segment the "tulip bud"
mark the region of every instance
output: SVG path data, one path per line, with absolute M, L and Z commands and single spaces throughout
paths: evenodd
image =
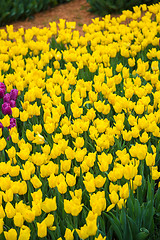
M 0 88 L 0 98 L 3 98 L 5 94 L 5 89 L 4 88 Z
M 6 114 L 11 115 L 12 113 L 12 112 L 10 104 L 8 102 L 4 102 L 2 105 L 2 112 L 4 115 L 8 115 Z
M 16 89 L 12 89 L 10 92 L 10 99 L 16 101 L 16 100 L 18 96 L 18 90 Z
M 16 106 L 16 102 L 13 100 L 11 100 L 10 103 L 11 108 L 17 107 Z
M 37 223 L 38 233 L 38 237 L 42 238 L 47 236 L 47 227 L 44 221 L 41 223 Z
M 6 102 L 10 103 L 11 98 L 10 100 L 10 94 L 8 93 L 7 92 L 3 98 L 3 102 L 5 103 Z
M 8 232 L 6 231 L 4 231 L 4 235 L 6 240 L 12 240 L 10 239 L 14 240 L 17 240 L 17 233 L 15 229 L 11 228 Z

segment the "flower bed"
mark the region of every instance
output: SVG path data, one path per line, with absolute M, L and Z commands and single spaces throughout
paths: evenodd
M 134 8 L 134 12 L 124 11 L 120 17 L 111 19 L 109 14 L 101 20 L 95 18 L 92 24 L 83 26 L 84 36 L 79 35 L 74 22 L 67 22 L 60 18 L 58 25 L 54 22 L 50 24 L 50 28 L 39 29 L 34 27 L 25 31 L 22 27 L 15 33 L 12 26 L 7 26 L 7 31 L 0 29 L 0 65 L 1 69 L 0 80 L 0 123 L 0 239 L 64 239 L 68 240 L 77 239 L 118 239 L 122 240 L 156 238 L 158 233 L 160 210 L 159 170 L 160 132 L 160 92 L 159 69 L 160 52 L 159 48 L 160 18 L 160 4 L 149 6 L 143 5 Z M 144 14 L 140 21 L 142 10 Z M 128 25 L 124 23 L 127 19 Z

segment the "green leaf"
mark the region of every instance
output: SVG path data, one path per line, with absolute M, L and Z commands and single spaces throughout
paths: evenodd
M 138 227 L 136 223 L 132 218 L 127 215 L 126 215 L 128 222 L 128 223 L 130 226 L 133 236 L 136 236 L 137 235 L 139 231 Z
M 153 180 L 151 183 L 148 175 L 148 183 L 147 196 L 147 202 L 152 201 L 153 201 L 154 197 L 154 189 L 153 184 L 154 186 Z
M 145 227 L 150 230 L 151 227 L 154 221 L 153 218 L 155 211 L 153 203 L 153 201 L 149 201 L 147 204 L 145 210 L 144 208 L 143 221 Z
M 130 225 L 128 221 L 127 220 L 127 225 L 125 235 L 125 239 L 128 240 L 128 239 L 133 240 L 134 238 L 134 233 L 133 233 Z
M 105 227 L 105 223 L 104 216 L 99 216 L 98 219 L 98 228 L 99 234 L 100 232 L 103 236 L 104 235 L 106 230 Z
M 122 208 L 120 216 L 121 227 L 122 227 L 124 233 L 123 237 L 124 235 L 124 239 L 126 239 L 125 232 L 126 234 L 126 214 L 124 208 Z
M 157 210 L 160 205 L 160 189 L 159 187 L 154 197 L 155 207 Z
M 141 227 L 142 212 L 142 210 L 139 202 L 136 198 L 135 201 L 134 208 L 136 221 L 139 228 Z
M 141 232 L 139 232 L 136 236 L 136 240 L 143 240 L 147 238 L 149 234 L 149 231 L 147 229 L 143 228 L 142 227 Z
M 135 219 L 134 209 L 134 205 L 132 200 L 130 196 L 127 201 L 127 207 L 128 215 L 131 219 Z
M 113 229 L 115 232 L 115 233 L 117 236 L 119 240 L 124 240 L 123 237 L 123 233 L 121 228 L 121 224 L 119 220 L 114 216 L 115 215 L 110 212 L 110 215 L 106 213 L 104 213 L 106 217 L 107 217 L 111 224 Z

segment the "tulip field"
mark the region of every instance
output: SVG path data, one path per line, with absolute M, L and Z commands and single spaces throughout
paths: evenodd
M 59 23 L 51 22 L 49 28 L 45 27 L 41 29 L 35 27 L 25 30 L 21 27 L 15 32 L 12 25 L 6 25 L 6 29 L 0 29 L 0 240 L 34 240 L 38 239 L 47 240 L 146 240 L 160 239 L 160 99 L 160 3 L 148 6 L 144 4 L 139 6 L 134 6 L 133 11 L 125 10 L 118 18 L 107 15 L 101 19 L 95 17 L 90 25 L 83 24 L 83 36 L 77 31 L 75 22 L 67 22 L 63 19 L 59 19 Z

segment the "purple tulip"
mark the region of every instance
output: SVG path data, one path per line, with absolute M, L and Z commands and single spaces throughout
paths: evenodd
M 12 113 L 12 111 L 9 103 L 6 102 L 2 104 L 2 112 L 4 115 L 8 115 L 6 114 L 11 115 Z
M 6 90 L 6 87 L 4 83 L 0 82 L 0 98 L 3 98 L 5 94 Z
M 10 102 L 10 107 L 12 108 L 16 107 L 16 101 L 12 100 Z
M 3 100 L 4 104 L 5 102 L 10 103 L 11 98 L 10 100 L 10 94 L 8 93 L 7 92 L 3 98 Z
M 14 118 L 10 118 L 10 126 L 7 128 L 10 129 L 16 126 L 16 119 Z
M 1 88 L 5 89 L 6 92 L 6 88 L 6 87 L 4 83 L 0 82 L 0 88 Z
M 14 118 L 10 118 L 10 124 L 15 124 L 16 126 L 16 119 Z
M 0 98 L 3 98 L 5 94 L 5 89 L 4 88 L 0 88 Z
M 10 92 L 10 99 L 16 101 L 16 100 L 18 96 L 18 90 L 16 89 L 12 89 Z
M 1 127 L 3 131 L 3 127 L 4 128 L 2 123 L 0 121 L 0 129 Z

